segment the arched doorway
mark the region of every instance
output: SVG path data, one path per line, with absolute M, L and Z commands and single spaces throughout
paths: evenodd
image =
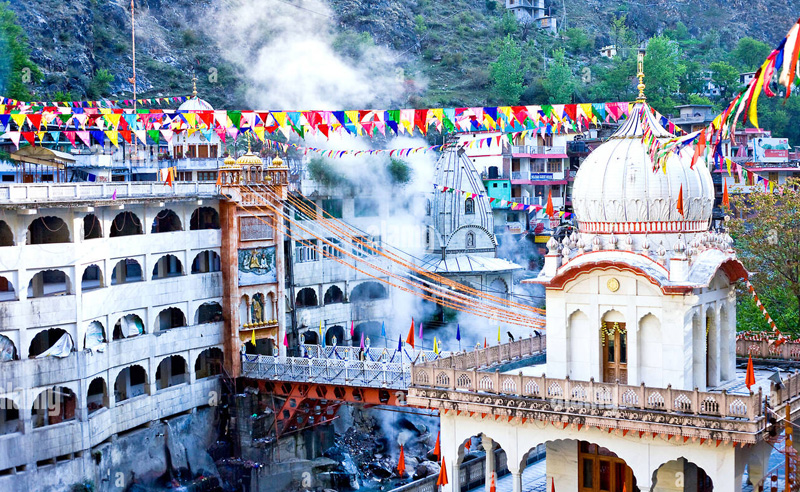
M 635 478 L 630 467 L 614 453 L 598 445 L 581 440 L 578 444 L 578 492 L 622 492 L 638 490 Z
M 603 382 L 612 383 L 618 381 L 622 384 L 627 384 L 628 378 L 628 373 L 627 364 L 628 360 L 626 323 L 622 314 L 616 311 L 610 311 L 603 316 L 600 329 L 600 338 L 602 349 L 602 376 Z
M 714 489 L 712 480 L 704 470 L 695 464 L 683 458 L 663 463 L 653 474 L 652 481 L 653 485 L 651 490 L 655 492 L 665 491 L 680 490 L 687 492 L 712 492 Z
M 325 331 L 325 342 L 326 346 L 330 346 L 334 345 L 334 336 L 336 340 L 336 345 L 343 345 L 345 338 L 345 334 L 343 326 L 339 325 L 336 325 L 329 328 Z

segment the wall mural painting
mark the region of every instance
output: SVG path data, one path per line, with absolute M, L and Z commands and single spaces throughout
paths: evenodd
M 238 286 L 244 286 L 276 283 L 277 279 L 276 262 L 275 254 L 276 250 L 275 246 L 252 249 L 240 249 L 238 252 Z

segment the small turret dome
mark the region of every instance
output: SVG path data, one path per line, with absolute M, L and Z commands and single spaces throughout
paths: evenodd
M 250 151 L 239 157 L 236 161 L 236 164 L 240 166 L 254 166 L 252 165 L 259 166 L 263 164 L 262 159 Z

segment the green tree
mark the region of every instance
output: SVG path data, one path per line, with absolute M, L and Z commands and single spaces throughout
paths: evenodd
M 582 54 L 589 53 L 594 44 L 584 30 L 580 28 L 569 28 L 564 34 L 567 39 L 567 46 L 570 52 L 576 54 Z
M 726 100 L 736 93 L 739 86 L 739 72 L 735 67 L 728 63 L 723 61 L 718 61 L 710 64 L 709 67 L 712 73 L 712 81 L 720 87 L 722 98 Z
M 553 60 L 542 83 L 548 95 L 548 101 L 551 103 L 570 103 L 576 86 L 576 82 L 570 67 L 565 58 L 564 50 L 555 50 Z
M 688 97 L 691 95 L 702 93 L 705 85 L 705 81 L 703 77 L 703 69 L 699 62 L 692 60 L 688 60 L 685 64 L 686 68 L 684 72 L 679 78 L 680 92 Z
M 12 98 L 22 100 L 30 100 L 32 96 L 31 87 L 42 79 L 42 74 L 40 70 L 29 58 L 30 52 L 26 35 L 17 22 L 16 15 L 9 8 L 7 2 L 0 2 L 0 51 L 3 55 L 0 59 L 0 94 Z
M 626 24 L 627 19 L 627 15 L 624 14 L 618 17 L 613 17 L 611 21 L 610 32 L 610 37 L 613 45 L 617 47 L 618 56 L 627 57 L 629 56 L 629 49 L 636 44 L 635 34 L 629 30 Z
M 498 100 L 507 105 L 514 105 L 518 103 L 523 90 L 523 73 L 521 65 L 522 62 L 520 49 L 509 34 L 504 39 L 500 48 L 500 53 L 496 61 L 490 64 L 490 74 L 492 82 L 492 94 Z
M 754 272 L 751 280 L 765 306 L 784 306 L 782 310 L 789 309 L 796 313 L 794 318 L 778 329 L 799 333 L 800 329 L 800 317 L 797 313 L 800 302 L 800 214 L 800 179 L 790 178 L 780 194 L 760 191 L 734 197 L 733 202 L 738 218 L 731 221 L 731 233 L 735 240 L 738 254 L 748 271 Z
M 87 96 L 91 99 L 95 99 L 105 97 L 109 95 L 109 90 L 111 82 L 113 82 L 114 78 L 106 68 L 97 70 L 93 79 L 87 88 Z
M 738 42 L 736 47 L 731 54 L 732 63 L 742 70 L 755 71 L 762 65 L 773 49 L 768 45 L 762 42 L 749 37 L 742 37 Z
M 636 95 L 634 82 L 636 73 L 636 65 L 633 58 L 614 57 L 609 67 L 597 65 L 591 69 L 597 83 L 590 89 L 591 99 L 601 101 L 631 101 Z
M 410 182 L 413 176 L 413 170 L 407 162 L 397 159 L 391 158 L 387 166 L 387 171 L 389 175 L 389 178 L 392 184 L 401 186 Z
M 663 36 L 657 36 L 649 40 L 644 62 L 645 83 L 647 87 L 646 94 L 649 103 L 657 110 L 665 114 L 669 113 L 674 109 L 675 103 L 673 96 L 679 91 L 679 79 L 685 73 L 686 68 L 682 61 L 681 51 L 677 43 Z

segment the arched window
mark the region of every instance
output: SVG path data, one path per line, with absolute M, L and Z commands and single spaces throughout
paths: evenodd
M 41 392 L 37 397 L 33 404 L 31 418 L 34 428 L 38 428 L 71 420 L 75 418 L 77 404 L 77 400 L 76 396 L 72 390 L 66 387 L 54 387 Z
M 141 266 L 135 259 L 125 259 L 119 261 L 115 266 L 112 272 L 111 285 L 142 281 L 144 280 Z
M 325 305 L 329 304 L 340 303 L 344 302 L 344 295 L 341 289 L 337 285 L 333 285 L 328 288 L 324 296 L 324 303 Z
M 147 373 L 140 365 L 134 365 L 121 370 L 114 383 L 115 402 L 118 404 L 130 398 L 146 394 Z
M 296 307 L 300 308 L 305 307 L 313 307 L 318 305 L 318 300 L 317 295 L 315 290 L 311 288 L 302 288 L 298 293 L 296 299 Z
M 84 338 L 84 348 L 91 350 L 107 342 L 103 325 L 98 321 L 93 321 L 88 325 Z
M 18 360 L 19 356 L 16 347 L 12 341 L 7 336 L 0 335 L 0 362 L 4 362 L 14 360 Z
M 56 328 L 40 331 L 31 342 L 29 350 L 29 358 L 41 358 L 49 356 L 58 357 L 67 357 L 73 350 L 74 344 L 69 334 L 62 329 Z
M 186 326 L 186 318 L 183 312 L 179 308 L 171 307 L 161 311 L 158 316 L 156 321 L 155 330 L 160 331 Z
M 465 237 L 465 248 L 468 249 L 474 249 L 476 248 L 475 239 L 475 234 L 472 232 L 468 232 Z
M 218 302 L 209 302 L 201 305 L 198 309 L 195 318 L 195 324 L 202 324 L 222 321 L 223 317 L 222 308 Z
M 214 209 L 210 207 L 200 207 L 193 212 L 190 221 L 190 230 L 220 229 L 220 221 L 218 212 Z
M 29 282 L 28 291 L 28 298 L 34 298 L 67 294 L 68 295 L 72 293 L 70 279 L 64 272 L 57 270 L 48 270 L 37 273 Z
M 474 199 L 468 197 L 465 201 L 465 215 L 471 215 L 475 213 L 475 204 Z
M 161 257 L 153 268 L 152 277 L 153 280 L 159 279 L 179 276 L 183 275 L 182 263 L 180 261 L 176 256 L 170 254 Z
M 360 284 L 354 288 L 350 296 L 350 301 L 355 303 L 383 299 L 387 298 L 388 294 L 384 286 L 377 282 L 369 281 Z
M 144 333 L 144 324 L 139 316 L 134 314 L 128 314 L 118 320 L 114 327 L 113 334 L 113 340 L 119 340 L 140 335 Z
M 0 221 L 0 247 L 7 246 L 14 246 L 13 234 L 5 221 Z
M 208 250 L 209 251 L 203 251 L 197 254 L 192 262 L 191 273 L 194 274 L 202 273 L 217 272 L 221 270 L 221 261 L 220 257 L 216 252 Z
M 110 233 L 110 237 L 118 237 L 123 236 L 143 234 L 142 224 L 140 219 L 134 213 L 126 211 L 118 214 L 112 222 Z
M 87 405 L 89 414 L 101 409 L 102 408 L 107 408 L 109 404 L 107 386 L 105 380 L 99 377 L 92 380 L 87 391 Z
M 5 301 L 9 301 L 16 300 L 16 295 L 15 290 L 12 284 L 6 277 L 0 276 L 0 302 Z
M 158 213 L 155 218 L 151 229 L 151 233 L 159 233 L 181 231 L 182 229 L 182 225 L 180 219 L 175 212 L 169 209 L 165 209 Z
M 84 217 L 83 221 L 84 233 L 84 239 L 102 238 L 102 226 L 100 222 L 97 217 L 93 214 L 89 214 Z
M 169 387 L 184 383 L 189 381 L 186 361 L 182 356 L 173 355 L 162 360 L 157 369 L 155 380 L 157 391 Z
M 6 398 L 2 398 L 0 401 L 0 435 L 9 434 L 22 431 L 22 422 L 20 419 L 19 408 L 13 400 Z
M 430 199 L 426 199 L 426 201 L 425 212 L 426 216 L 431 216 L 432 210 L 432 206 L 431 201 Z
M 218 348 L 209 348 L 200 353 L 195 364 L 195 375 L 196 379 L 201 379 L 221 374 L 223 369 L 224 357 L 222 350 Z
M 96 265 L 89 265 L 84 271 L 81 281 L 81 291 L 87 291 L 103 287 L 103 276 L 100 268 Z
M 61 218 L 50 216 L 38 218 L 32 222 L 28 228 L 28 239 L 27 243 L 31 245 L 42 244 L 67 243 L 70 242 L 70 232 L 66 223 Z
M 329 328 L 325 331 L 325 340 L 326 346 L 332 346 L 334 343 L 334 337 L 335 339 L 336 345 L 344 345 L 345 335 L 344 328 L 340 325 L 336 325 Z

